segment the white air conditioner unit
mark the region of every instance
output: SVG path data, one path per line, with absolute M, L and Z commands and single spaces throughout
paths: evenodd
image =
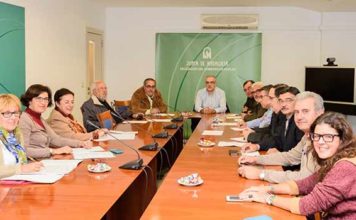
M 256 14 L 201 14 L 201 24 L 203 29 L 257 29 L 258 25 L 258 15 Z

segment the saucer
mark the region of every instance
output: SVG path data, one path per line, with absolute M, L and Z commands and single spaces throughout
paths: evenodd
M 186 186 L 196 186 L 200 185 L 204 182 L 202 178 L 200 177 L 198 173 L 193 173 L 193 174 L 183 177 L 180 178 L 176 181 L 180 184 Z
M 215 145 L 215 142 L 198 142 L 198 145 L 202 147 L 211 147 Z
M 98 163 L 94 165 L 90 164 L 88 164 L 87 168 L 89 172 L 96 173 L 102 173 L 107 172 L 111 170 L 111 167 L 105 163 Z

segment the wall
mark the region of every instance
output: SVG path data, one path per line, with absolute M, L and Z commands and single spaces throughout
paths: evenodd
M 48 85 L 54 93 L 58 89 L 64 87 L 71 89 L 76 95 L 76 107 L 74 111 L 74 116 L 81 120 L 80 106 L 86 99 L 85 79 L 86 75 L 86 27 L 91 27 L 104 30 L 105 22 L 105 12 L 104 8 L 91 1 L 81 0 L 72 1 L 68 0 L 48 0 L 44 1 L 40 0 L 5 0 L 4 2 L 25 7 L 26 37 L 26 87 L 35 83 L 40 83 Z M 48 110 L 44 116 L 47 117 L 50 111 Z
M 155 33 L 160 32 L 205 32 L 200 27 L 200 14 L 205 13 L 227 14 L 232 13 L 256 13 L 260 15 L 260 23 L 258 32 L 263 32 L 262 55 L 262 80 L 268 83 L 283 82 L 294 85 L 300 88 L 304 88 L 304 65 L 320 65 L 320 34 L 321 14 L 317 12 L 296 8 L 284 7 L 252 8 L 231 8 L 107 8 L 106 13 L 106 61 L 105 65 L 106 73 L 106 80 L 109 86 L 111 98 L 122 99 L 128 99 L 136 88 L 140 86 L 145 77 L 154 77 L 155 65 Z M 223 31 L 227 32 L 237 32 L 235 31 Z

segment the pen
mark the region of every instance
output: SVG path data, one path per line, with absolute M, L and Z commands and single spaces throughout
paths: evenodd
M 29 156 L 27 156 L 28 159 L 33 162 L 37 162 L 39 161 Z

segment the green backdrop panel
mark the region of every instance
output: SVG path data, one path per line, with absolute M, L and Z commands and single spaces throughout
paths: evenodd
M 224 90 L 226 94 L 229 107 L 232 112 L 240 112 L 242 106 L 246 99 L 242 86 L 243 82 L 247 79 L 260 80 L 261 74 L 261 33 L 158 33 L 156 36 L 156 73 L 157 85 L 168 105 L 171 106 L 170 110 L 183 111 L 192 111 L 194 105 L 195 95 L 197 91 L 205 86 L 205 75 L 215 75 L 217 78 L 217 86 Z
M 24 8 L 4 3 L 0 3 L 0 93 L 12 93 L 18 96 L 25 92 L 25 48 L 24 15 Z

